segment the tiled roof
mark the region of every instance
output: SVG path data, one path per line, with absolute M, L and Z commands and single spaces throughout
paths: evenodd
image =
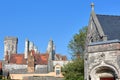
M 36 54 L 34 55 L 35 57 L 35 64 L 47 65 L 48 64 L 48 60 L 49 54 Z
M 32 50 L 32 53 L 35 59 L 35 64 L 47 65 L 48 64 L 48 60 L 49 54 L 35 54 Z M 26 64 L 26 59 L 24 59 L 24 54 L 12 54 L 10 58 L 10 59 L 9 63 L 14 64 Z
M 65 61 L 67 60 L 67 57 L 66 56 L 62 56 L 62 60 Z
M 13 63 L 18 64 L 26 64 L 26 60 L 24 58 L 24 54 L 12 54 L 10 58 L 9 64 L 10 63 L 12 63 L 15 64 Z
M 66 56 L 62 56 L 59 54 L 55 54 L 58 60 L 65 60 L 63 61 L 67 60 L 67 57 Z
M 41 53 L 35 53 L 35 51 L 31 51 L 33 56 L 34 56 L 35 64 L 37 65 L 38 64 L 43 65 L 47 65 L 48 63 L 49 54 L 47 53 L 39 54 Z M 24 54 L 12 54 L 10 58 L 10 59 L 9 63 L 14 64 L 26 64 L 27 62 L 28 61 L 24 58 Z M 56 54 L 56 56 L 58 59 L 59 60 L 67 60 L 66 56 L 61 56 L 60 54 Z
M 97 17 L 99 22 L 100 22 L 100 24 L 105 34 L 106 36 L 107 34 L 108 40 L 110 40 L 119 39 L 120 41 L 120 16 L 106 15 L 102 15 L 96 14 Z

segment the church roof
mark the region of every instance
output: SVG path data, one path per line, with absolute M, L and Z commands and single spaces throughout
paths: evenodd
M 107 37 L 109 41 L 110 40 L 119 39 L 120 41 L 120 16 L 107 15 L 103 15 L 97 14 L 96 15 L 101 26 L 103 30 L 103 31 Z

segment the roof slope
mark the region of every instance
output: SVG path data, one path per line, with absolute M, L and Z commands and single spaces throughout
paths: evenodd
M 102 28 L 104 33 L 106 34 L 104 35 L 107 35 L 108 40 L 110 40 L 119 39 L 120 41 L 120 16 L 107 15 L 103 15 L 97 14 L 96 15 L 100 24 Z
M 40 65 L 38 64 L 43 65 L 47 65 L 48 63 L 49 54 L 45 53 L 42 54 L 36 53 L 33 51 L 32 50 L 33 57 L 34 55 L 35 63 L 36 65 Z M 16 64 L 27 64 L 27 60 L 24 58 L 24 54 L 11 54 L 9 63 Z M 67 60 L 67 57 L 65 56 L 61 56 L 60 54 L 56 54 L 56 58 L 57 56 L 58 60 L 65 61 Z

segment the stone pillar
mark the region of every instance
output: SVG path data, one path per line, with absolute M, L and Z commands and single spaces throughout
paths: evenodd
M 28 57 L 29 46 L 29 42 L 27 38 L 25 42 L 25 47 L 24 58 L 27 59 Z

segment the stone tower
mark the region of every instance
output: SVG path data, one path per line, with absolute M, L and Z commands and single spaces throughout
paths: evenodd
M 9 58 L 11 54 L 16 54 L 17 52 L 17 50 L 18 38 L 14 37 L 5 37 L 4 42 L 4 60 L 6 55 L 8 52 Z
M 53 60 L 55 60 L 55 48 L 53 40 L 51 39 L 48 44 L 47 51 L 48 55 L 49 53 L 48 66 L 48 72 L 52 72 L 53 70 Z
M 49 55 L 49 60 L 54 60 L 55 58 L 55 46 L 53 40 L 50 40 L 48 44 L 47 51 L 47 52 Z

